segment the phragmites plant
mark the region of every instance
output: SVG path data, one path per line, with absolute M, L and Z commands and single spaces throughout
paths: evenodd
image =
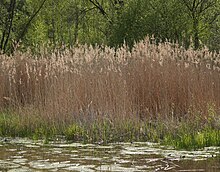
M 107 120 L 111 122 L 128 120 L 141 121 L 163 119 L 174 119 L 178 120 L 185 119 L 194 119 L 195 116 L 205 120 L 209 119 L 208 107 L 212 106 L 216 114 L 220 114 L 220 54 L 215 52 L 211 52 L 206 49 L 197 50 L 190 49 L 186 50 L 178 45 L 169 43 L 169 42 L 157 44 L 150 43 L 150 39 L 147 38 L 139 43 L 138 42 L 130 52 L 126 46 L 116 50 L 105 46 L 99 46 L 95 47 L 83 45 L 74 48 L 70 50 L 56 51 L 52 54 L 45 52 L 38 56 L 31 55 L 31 53 L 23 53 L 17 52 L 12 56 L 0 55 L 0 107 L 1 111 L 9 110 L 18 115 L 21 121 L 32 121 L 34 116 L 38 119 L 42 119 L 50 123 L 69 124 L 74 121 L 77 121 L 85 124 L 94 122 L 98 120 Z

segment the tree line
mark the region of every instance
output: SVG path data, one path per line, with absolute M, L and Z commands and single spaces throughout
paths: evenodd
M 30 49 L 37 51 L 44 45 L 51 49 L 64 46 L 71 47 L 79 43 L 84 44 L 103 44 L 118 48 L 125 43 L 131 48 L 135 42 L 143 39 L 148 35 L 154 36 L 156 42 L 165 41 L 177 42 L 187 48 L 191 45 L 196 49 L 205 45 L 212 50 L 220 51 L 220 0 L 128 0 L 38 0 L 0 0 L 0 51 L 3 53 L 12 53 L 18 47 L 25 50 Z

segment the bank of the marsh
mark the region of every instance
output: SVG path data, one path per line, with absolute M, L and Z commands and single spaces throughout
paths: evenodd
M 19 115 L 11 112 L 5 112 L 0 114 L 0 137 L 28 137 L 32 139 L 44 139 L 46 143 L 51 140 L 55 140 L 61 136 L 65 139 L 75 142 L 87 143 L 104 144 L 119 142 L 154 142 L 163 144 L 173 146 L 177 149 L 183 149 L 194 150 L 210 146 L 220 146 L 220 132 L 219 119 L 215 118 L 218 114 L 211 114 L 207 122 L 198 118 L 187 120 L 183 120 L 158 118 L 154 120 L 137 121 L 129 119 L 127 120 L 121 120 L 119 119 L 112 121 L 105 119 L 101 119 L 93 121 L 86 121 L 85 119 L 81 121 L 73 120 L 69 117 L 69 121 L 49 121 L 38 117 L 37 114 L 27 116 L 23 114 Z
M 18 136 L 23 137 L 28 136 L 34 138 L 44 137 L 46 139 L 58 135 L 65 135 L 67 139 L 84 142 L 99 143 L 105 143 L 123 141 L 150 141 L 173 145 L 179 148 L 194 149 L 212 145 L 219 146 L 220 112 L 220 54 L 203 49 L 196 51 L 192 49 L 185 50 L 176 44 L 164 43 L 157 45 L 151 44 L 149 38 L 137 44 L 131 52 L 126 47 L 116 50 L 106 47 L 79 46 L 70 50 L 59 50 L 51 54 L 45 52 L 36 57 L 28 53 L 21 53 L 17 52 L 12 56 L 0 55 L 0 132 L 1 136 Z

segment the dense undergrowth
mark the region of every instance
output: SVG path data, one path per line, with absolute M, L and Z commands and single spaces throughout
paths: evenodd
M 103 144 L 111 142 L 126 141 L 150 141 L 173 145 L 177 148 L 192 149 L 201 148 L 205 146 L 220 146 L 220 55 L 205 49 L 195 51 L 191 49 L 186 50 L 175 44 L 167 43 L 162 43 L 158 45 L 151 44 L 149 38 L 137 44 L 130 52 L 126 47 L 116 50 L 104 47 L 79 46 L 70 50 L 58 50 L 51 54 L 45 51 L 39 56 L 17 52 L 12 56 L 0 55 L 0 136 L 8 136 L 31 137 L 35 139 L 42 138 L 54 138 L 58 135 L 65 135 L 68 140 Z

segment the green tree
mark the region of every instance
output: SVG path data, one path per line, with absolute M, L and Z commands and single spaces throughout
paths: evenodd
M 112 25 L 110 35 L 108 40 L 108 44 L 111 46 L 115 46 L 116 47 L 120 46 L 125 42 L 130 48 L 133 46 L 134 42 L 144 38 L 147 34 L 146 21 L 146 11 L 147 7 L 143 0 L 138 0 L 136 1 L 129 1 L 124 4 L 123 8 L 118 11 L 117 14 L 116 18 L 113 24 Z
M 9 52 L 13 52 L 14 48 L 18 43 L 21 39 L 22 41 L 24 37 L 27 34 L 28 30 L 32 23 L 34 19 L 43 7 L 46 1 L 47 0 L 42 0 L 37 8 L 33 11 L 29 11 L 29 2 L 28 4 L 26 0 L 21 1 L 17 0 L 12 0 L 8 1 L 6 0 L 2 0 L 4 1 L 0 1 L 1 8 L 0 9 L 0 13 L 3 14 L 0 23 L 0 37 L 1 35 L 0 42 L 0 50 L 4 52 L 4 53 Z
M 197 49 L 200 47 L 200 36 L 205 29 L 203 28 L 206 27 L 212 23 L 216 20 L 219 14 L 219 10 L 217 10 L 217 7 L 219 7 L 219 0 L 180 0 L 183 5 L 185 6 L 186 10 L 186 12 L 189 16 L 191 20 L 192 24 L 192 28 L 193 38 L 194 48 Z M 205 18 L 209 20 L 204 20 Z
M 38 51 L 38 47 L 42 46 L 43 44 L 52 50 L 63 45 L 70 47 L 74 46 L 77 42 L 91 44 L 107 44 L 114 47 L 119 47 L 125 42 L 131 48 L 137 42 L 143 39 L 148 35 L 154 35 L 157 41 L 171 41 L 178 42 L 186 47 L 190 45 L 190 37 L 192 37 L 195 50 L 204 44 L 215 50 L 219 50 L 219 33 L 220 26 L 219 22 L 220 10 L 220 0 L 134 0 L 62 0 L 42 0 L 38 1 L 32 0 L 0 0 L 0 51 L 10 53 L 14 51 L 14 47 L 19 44 L 25 49 L 30 47 L 34 50 Z
M 117 21 L 113 25 L 112 33 L 109 42 L 113 46 L 122 45 L 124 41 L 131 47 L 132 47 L 134 43 L 142 39 L 148 35 L 154 35 L 157 41 L 164 41 L 168 40 L 188 44 L 189 37 L 188 28 L 189 24 L 186 15 L 179 2 L 174 0 L 147 0 L 149 1 L 141 0 L 131 1 L 126 4 L 122 11 L 118 14 Z

